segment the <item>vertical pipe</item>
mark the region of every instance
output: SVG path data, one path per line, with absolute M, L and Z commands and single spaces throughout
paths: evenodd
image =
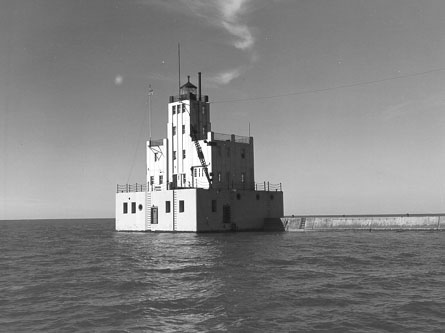
M 201 101 L 201 72 L 198 72 L 198 100 Z

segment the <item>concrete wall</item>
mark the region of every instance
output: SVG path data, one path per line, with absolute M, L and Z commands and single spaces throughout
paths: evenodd
M 364 216 L 305 216 L 283 217 L 278 220 L 272 220 L 268 221 L 268 230 L 300 231 L 347 230 L 436 230 L 445 228 L 445 215 L 441 214 L 425 214 L 423 215 L 386 215 Z
M 145 223 L 145 192 L 133 192 L 129 193 L 116 193 L 116 208 L 115 215 L 116 213 L 115 229 L 118 231 L 146 231 L 147 229 Z M 133 201 L 135 203 L 136 209 L 134 213 L 132 213 L 132 205 Z M 127 205 L 127 213 L 124 213 L 123 208 L 125 202 Z
M 227 231 L 235 229 L 240 231 L 245 230 L 263 230 L 265 217 L 280 217 L 283 213 L 283 192 L 250 191 L 206 190 L 198 190 L 197 211 L 198 216 L 197 227 L 197 231 Z M 231 219 L 229 224 L 223 221 L 223 205 L 229 205 L 231 210 Z M 212 212 L 212 200 L 216 200 L 216 212 Z

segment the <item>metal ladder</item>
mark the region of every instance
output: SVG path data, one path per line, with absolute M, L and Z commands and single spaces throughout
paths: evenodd
M 305 229 L 306 219 L 307 218 L 302 217 L 300 221 L 300 224 L 299 229 Z
M 175 190 L 173 190 L 173 231 L 176 231 L 177 229 L 177 217 L 178 211 L 177 198 L 177 194 Z
M 146 192 L 146 200 L 145 205 L 146 209 L 145 210 L 145 226 L 147 231 L 151 230 L 151 193 L 147 191 Z

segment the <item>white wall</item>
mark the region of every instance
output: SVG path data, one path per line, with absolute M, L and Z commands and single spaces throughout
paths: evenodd
M 115 229 L 118 231 L 146 231 L 147 229 L 145 223 L 145 213 L 146 209 L 145 204 L 145 192 L 133 192 L 129 193 L 116 193 L 116 215 Z M 123 213 L 123 203 L 127 203 L 128 210 L 126 214 Z M 137 207 L 135 213 L 132 213 L 132 205 L 133 201 Z M 139 209 L 141 205 L 142 209 Z
M 196 189 L 179 189 L 177 190 L 161 191 L 151 192 L 152 197 L 151 202 L 152 206 L 158 206 L 158 224 L 151 224 L 151 231 L 173 231 L 192 232 L 196 231 L 196 216 L 197 212 L 196 207 Z M 184 200 L 184 212 L 179 212 L 179 202 Z M 170 201 L 170 212 L 166 213 L 166 201 Z M 174 228 L 173 223 L 176 214 L 176 228 Z M 173 202 L 174 195 L 176 200 Z

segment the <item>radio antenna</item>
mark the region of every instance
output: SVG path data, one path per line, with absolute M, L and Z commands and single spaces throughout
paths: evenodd
M 178 43 L 178 95 L 180 96 L 181 77 L 181 69 L 180 52 L 180 43 Z
M 148 112 L 149 132 L 149 141 L 151 142 L 152 131 L 151 110 L 151 96 L 152 96 L 154 92 L 151 86 L 151 84 L 149 84 L 148 93 Z

